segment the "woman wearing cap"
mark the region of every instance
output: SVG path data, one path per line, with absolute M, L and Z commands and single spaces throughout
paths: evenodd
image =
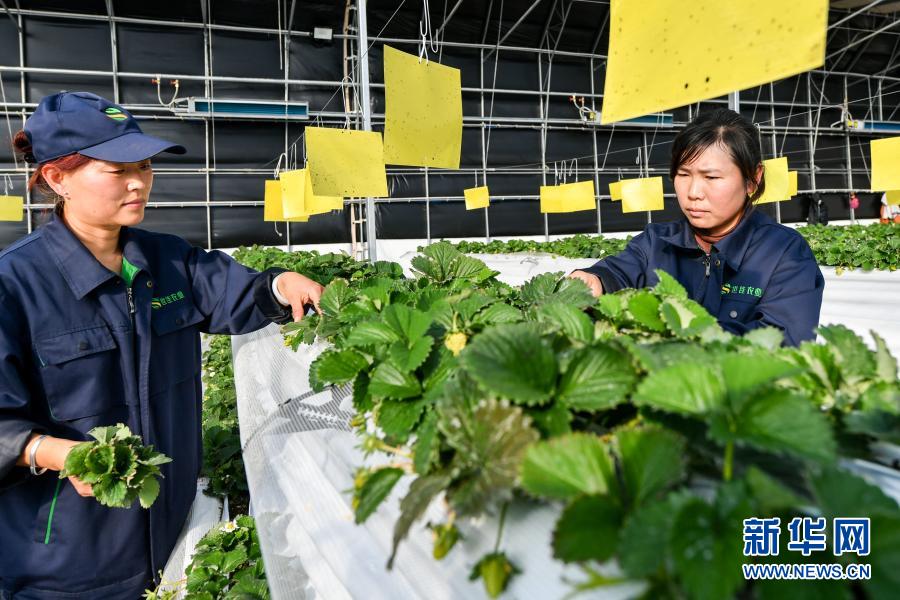
M 724 108 L 701 114 L 674 138 L 670 171 L 683 219 L 673 223 L 653 223 L 631 241 L 622 253 L 601 260 L 589 268 L 573 272 L 571 276 L 585 281 L 596 296 L 626 288 L 652 287 L 659 281 L 654 270 L 661 269 L 674 277 L 685 287 L 690 297 L 704 306 L 726 330 L 740 335 L 758 327 L 772 326 L 783 330 L 785 343 L 793 345 L 815 338 L 825 282 L 806 240 L 793 229 L 780 225 L 754 208 L 753 202 L 765 191 L 757 128 L 741 115 Z
M 129 112 L 92 93 L 60 93 L 43 99 L 14 142 L 36 168 L 30 183 L 50 193 L 57 203 L 52 221 L 0 253 L 0 559 L 0 598 L 138 598 L 166 563 L 195 496 L 201 457 L 200 332 L 238 334 L 303 316 L 304 306 L 317 304 L 323 288 L 302 275 L 272 270 L 258 274 L 219 252 L 206 252 L 179 238 L 134 228 L 142 221 L 153 178 L 150 159 L 161 152 L 185 153 L 183 147 L 145 135 Z M 147 443 L 174 459 L 164 467 L 160 495 L 151 509 L 108 509 L 90 498 L 91 488 L 75 480 L 57 479 L 70 447 L 86 439 L 90 428 L 124 422 Z

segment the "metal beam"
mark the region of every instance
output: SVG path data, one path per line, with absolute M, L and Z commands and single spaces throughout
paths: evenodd
M 457 10 L 460 6 L 463 0 L 457 0 L 456 4 L 453 7 L 447 15 L 441 25 L 434 34 L 434 38 L 438 38 L 446 26 L 452 18 Z
M 900 37 L 898 37 L 895 43 L 889 58 L 887 62 L 886 67 L 877 73 L 879 75 L 883 75 L 891 71 L 895 66 L 895 60 L 898 55 L 898 50 L 900 50 Z
M 543 0 L 535 0 L 523 14 L 510 28 L 506 33 L 499 41 L 496 46 L 499 48 L 503 43 L 518 27 L 538 5 Z M 489 58 L 496 48 L 489 51 L 485 57 L 485 60 Z
M 559 0 L 554 0 L 553 4 L 550 9 L 547 16 L 540 40 L 539 47 L 543 48 L 547 44 L 550 27 L 554 19 L 556 9 L 559 4 Z M 552 61 L 552 54 L 551 59 Z
M 0 0 L 0 5 L 5 11 L 7 15 L 12 22 L 18 33 L 23 33 L 19 26 L 18 22 L 17 22 L 9 8 L 6 4 L 4 0 Z
M 855 66 L 871 45 L 875 38 L 872 38 L 856 50 L 849 63 L 845 68 L 849 71 L 852 71 L 853 67 Z
M 482 47 L 486 46 L 486 41 L 490 26 L 490 21 L 494 0 L 490 0 L 485 16 L 483 19 L 484 24 L 481 41 Z M 484 61 L 482 51 L 482 62 Z
M 603 21 L 598 29 L 597 34 L 592 45 L 590 52 L 591 54 L 595 54 L 599 46 L 602 39 L 603 33 L 606 27 L 609 22 L 610 15 L 610 11 L 608 9 Z
M 359 71 L 358 87 L 360 92 L 360 102 L 362 114 L 362 131 L 372 131 L 370 93 L 369 66 L 369 59 L 368 55 L 369 41 L 367 29 L 367 0 L 357 0 L 358 39 Z M 374 199 L 369 197 L 365 199 L 366 213 L 366 245 L 368 253 L 368 259 L 373 262 L 377 260 L 377 249 L 376 212 Z
M 842 19 L 828 26 L 829 30 L 836 27 L 871 8 L 881 3 L 884 0 L 874 0 L 862 8 L 848 15 Z M 832 6 L 836 6 L 836 4 L 832 4 Z
M 885 26 L 876 30 L 867 36 L 855 40 L 842 49 L 828 54 L 825 58 L 826 60 L 844 52 L 850 48 L 876 36 L 880 33 L 897 26 L 900 25 L 900 18 L 889 23 Z

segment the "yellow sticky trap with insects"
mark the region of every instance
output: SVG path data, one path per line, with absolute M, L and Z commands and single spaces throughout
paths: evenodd
M 344 202 L 344 198 L 340 196 L 323 196 L 314 194 L 312 184 L 311 176 L 308 168 L 303 170 L 305 172 L 304 183 L 304 205 L 307 211 L 312 215 L 325 213 L 337 210 L 343 210 Z
M 765 182 L 765 189 L 763 195 L 754 202 L 760 204 L 789 200 L 792 195 L 790 192 L 790 178 L 788 168 L 788 161 L 786 157 L 780 157 L 763 161 Z
M 610 197 L 611 195 L 611 201 L 620 201 L 622 198 L 621 185 L 621 181 L 609 183 Z
M 264 208 L 264 221 L 269 222 L 285 221 L 298 222 L 306 222 L 309 217 L 302 217 L 286 219 L 283 213 L 282 191 L 281 182 L 278 180 L 266 180 L 265 185 Z
M 24 220 L 24 198 L 20 196 L 0 195 L 0 221 L 11 222 L 20 222 Z
M 682 106 L 781 79 L 824 65 L 826 33 L 829 5 L 827 0 L 757 0 L 751 3 L 717 0 L 647 0 L 641 1 L 613 0 L 610 4 L 610 36 L 601 122 L 607 124 Z
M 789 199 L 798 194 L 798 171 L 788 171 L 789 180 L 788 193 Z
M 325 213 L 335 210 L 343 210 L 343 197 L 318 196 L 313 193 L 311 179 L 308 168 L 298 170 L 282 172 L 280 176 L 283 213 L 286 219 L 302 218 Z
M 896 190 L 900 189 L 900 136 L 875 140 L 870 141 L 871 157 L 871 189 L 879 191 Z
M 460 70 L 431 61 L 420 60 L 417 56 L 384 46 L 385 109 L 384 160 L 386 164 L 459 169 L 462 131 L 462 110 Z
M 888 205 L 896 206 L 900 206 L 900 190 L 891 190 L 886 192 L 886 199 Z
M 626 213 L 664 210 L 664 197 L 662 177 L 645 178 L 621 180 L 622 206 L 622 212 Z
M 280 173 L 279 178 L 281 189 L 282 215 L 286 219 L 309 217 L 311 213 L 306 210 L 305 203 L 305 184 L 307 176 L 306 170 L 302 169 L 298 170 L 286 171 Z
M 316 195 L 338 197 L 388 197 L 388 192 L 381 134 L 377 132 L 330 128 L 306 127 L 305 132 L 307 151 L 307 165 L 312 181 L 312 187 Z
M 596 203 L 594 180 L 589 180 L 575 183 L 540 187 L 540 212 L 545 213 L 565 213 L 596 209 Z
M 481 187 L 470 188 L 464 190 L 465 205 L 467 210 L 472 210 L 486 208 L 490 205 L 489 189 L 486 185 Z

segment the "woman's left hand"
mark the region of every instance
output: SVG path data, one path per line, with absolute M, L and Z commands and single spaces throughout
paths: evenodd
M 278 290 L 284 298 L 290 302 L 295 322 L 300 321 L 305 313 L 305 305 L 312 305 L 320 315 L 319 301 L 324 290 L 323 286 L 304 276 L 293 272 L 286 272 L 279 276 L 277 282 Z

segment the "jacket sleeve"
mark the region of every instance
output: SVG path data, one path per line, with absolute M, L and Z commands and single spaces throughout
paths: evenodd
M 818 325 L 824 289 L 824 278 L 806 241 L 798 236 L 794 241 L 789 244 L 772 276 L 751 320 L 744 323 L 732 321 L 720 321 L 723 328 L 733 333 L 741 335 L 751 330 L 772 325 L 782 330 L 785 335 L 784 345 L 796 346 L 807 340 L 814 340 L 816 336 L 815 329 Z
M 219 251 L 208 252 L 200 248 L 191 247 L 186 262 L 190 278 L 194 302 L 207 319 L 203 330 L 208 333 L 223 334 L 243 334 L 257 330 L 273 322 L 281 324 L 292 320 L 292 309 L 279 304 L 272 291 L 272 280 L 284 269 L 270 269 L 261 273 L 242 265 L 226 254 Z
M 627 288 L 642 288 L 648 286 L 647 271 L 649 262 L 648 257 L 650 244 L 648 235 L 646 231 L 631 239 L 625 249 L 617 255 L 603 258 L 592 266 L 579 270 L 594 274 L 600 278 L 604 293 L 611 293 Z
M 25 382 L 23 348 L 30 347 L 25 341 L 24 329 L 26 321 L 17 308 L 18 304 L 0 289 L 0 340 L 0 491 L 20 482 L 29 476 L 27 468 L 16 466 L 16 462 L 23 451 L 32 432 L 45 433 L 44 428 L 32 420 L 30 403 L 31 395 Z

